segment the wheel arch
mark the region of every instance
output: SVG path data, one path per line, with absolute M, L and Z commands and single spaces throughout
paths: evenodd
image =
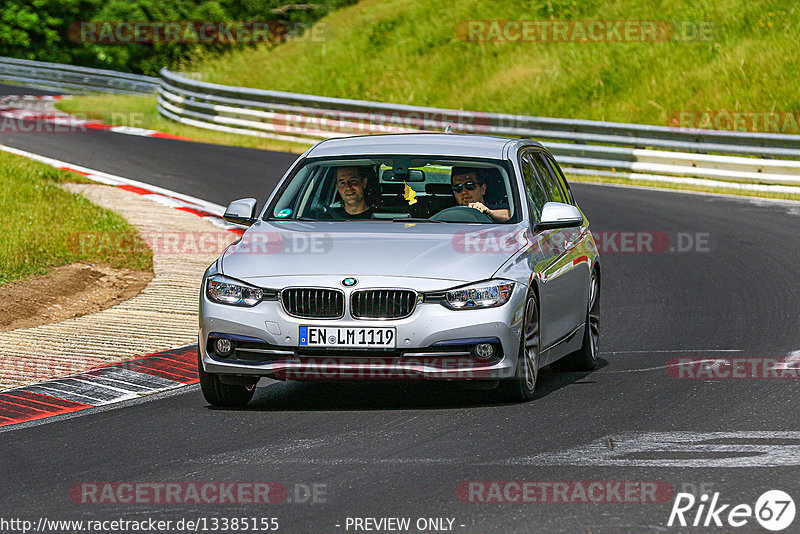
M 598 281 L 598 285 L 600 286 L 602 282 L 602 272 L 601 263 L 599 258 L 596 258 L 592 267 L 592 270 L 596 272 Z

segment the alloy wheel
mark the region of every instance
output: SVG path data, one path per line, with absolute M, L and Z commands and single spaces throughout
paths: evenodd
M 525 370 L 525 385 L 531 392 L 535 388 L 537 376 L 537 363 L 539 347 L 539 325 L 537 305 L 534 299 L 529 299 L 526 306 L 524 328 L 525 342 L 524 346 Z

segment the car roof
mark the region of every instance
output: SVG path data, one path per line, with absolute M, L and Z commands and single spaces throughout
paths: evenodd
M 371 135 L 329 139 L 319 143 L 306 152 L 306 157 L 320 157 L 370 155 L 399 155 L 410 154 L 501 159 L 505 157 L 505 147 L 510 144 L 541 145 L 535 141 L 478 135 L 443 133 L 410 133 L 406 134 Z

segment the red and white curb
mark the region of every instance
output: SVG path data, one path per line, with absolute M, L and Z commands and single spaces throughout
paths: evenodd
M 135 180 L 111 174 L 40 155 L 6 146 L 0 144 L 0 151 L 24 157 L 43 163 L 59 169 L 77 173 L 93 181 L 108 185 L 115 186 L 127 191 L 135 193 L 166 206 L 196 215 L 220 227 L 239 235 L 244 232 L 243 227 L 226 222 L 221 218 L 225 210 L 223 206 L 194 197 Z
M 196 345 L 157 353 L 129 361 L 107 365 L 63 378 L 59 378 L 0 392 L 0 427 L 41 419 L 114 403 L 197 383 L 197 350 Z M 138 194 L 166 206 L 196 215 L 219 227 L 239 235 L 244 232 L 242 227 L 228 223 L 221 218 L 224 207 L 201 199 L 130 179 L 13 148 L 0 145 L 2 151 L 31 159 L 56 168 L 78 173 L 94 181 Z
M 54 108 L 54 103 L 64 97 L 60 95 L 10 95 L 0 99 L 0 132 L 27 133 L 52 132 L 56 133 L 75 132 L 85 132 L 89 130 L 100 130 L 129 135 L 167 139 L 192 141 L 192 139 L 154 130 L 129 126 L 114 126 L 95 120 L 89 120 L 65 113 Z M 34 125 L 30 126 L 19 124 L 20 120 L 47 125 L 43 126 Z
M 197 369 L 197 346 L 189 346 L 152 354 L 132 360 L 115 363 L 80 373 L 0 392 L 0 427 L 38 420 L 124 401 L 197 383 L 199 379 Z

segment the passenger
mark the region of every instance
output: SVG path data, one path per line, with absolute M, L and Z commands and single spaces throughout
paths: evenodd
M 487 185 L 485 180 L 482 176 L 482 169 L 466 167 L 453 167 L 451 171 L 451 182 L 453 193 L 458 204 L 462 206 L 467 206 L 486 214 L 495 222 L 502 222 L 508 220 L 510 216 L 510 212 L 507 206 L 497 205 L 487 206 L 484 197 L 487 191 Z
M 349 166 L 347 167 L 338 167 L 336 174 L 336 185 L 338 192 L 342 199 L 343 203 L 343 208 L 333 208 L 336 213 L 347 219 L 370 219 L 374 211 L 373 208 L 367 205 L 364 196 L 364 191 L 368 184 L 367 174 L 369 169 L 358 166 Z

